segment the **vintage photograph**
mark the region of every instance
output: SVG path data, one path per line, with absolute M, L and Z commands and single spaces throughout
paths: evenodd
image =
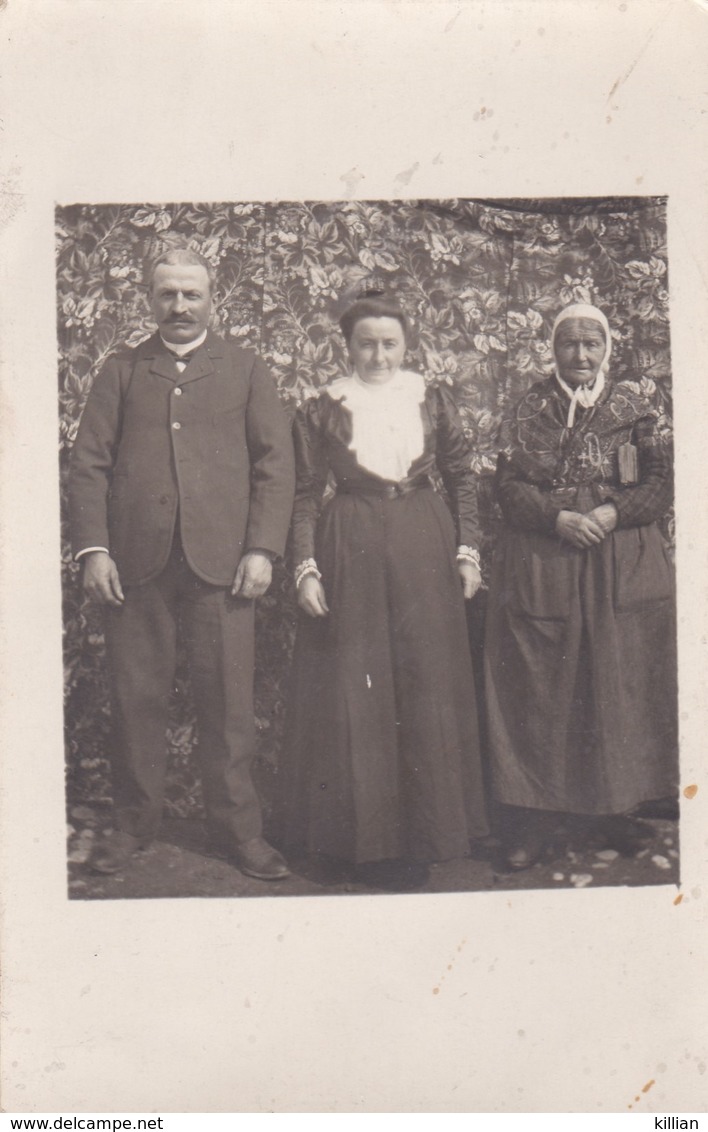
M 342 0 L 211 0 L 209 5 L 8 0 L 2 8 L 0 255 L 3 713 L 0 812 L 3 1110 L 49 1120 L 113 1116 L 177 1126 L 263 1114 L 484 1114 L 484 1124 L 534 1113 L 644 1116 L 646 1124 L 693 1116 L 706 1104 L 705 999 L 708 787 L 705 779 L 708 508 L 705 502 L 708 235 L 704 0 Z
M 433 893 L 678 884 L 679 877 L 677 694 L 670 332 L 665 197 L 623 197 L 61 205 L 56 214 L 69 896 L 74 900 Z

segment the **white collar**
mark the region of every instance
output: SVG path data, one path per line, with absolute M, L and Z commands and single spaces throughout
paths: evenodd
M 362 380 L 355 372 L 346 377 L 339 378 L 326 388 L 325 392 L 334 400 L 346 399 L 348 403 L 364 406 L 374 406 L 389 402 L 395 403 L 402 400 L 420 403 L 425 395 L 425 381 L 422 376 L 412 371 L 399 369 L 391 379 L 382 383 L 369 383 Z
M 396 389 L 399 383 L 397 381 L 401 372 L 399 368 L 385 382 L 368 382 L 361 378 L 357 371 L 352 372 L 351 379 L 355 387 L 373 395 L 381 394 L 390 389 Z
M 167 342 L 161 334 L 160 337 L 163 344 L 171 353 L 181 355 L 190 353 L 200 347 L 206 339 L 207 333 L 206 328 L 199 337 L 187 343 L 177 343 Z

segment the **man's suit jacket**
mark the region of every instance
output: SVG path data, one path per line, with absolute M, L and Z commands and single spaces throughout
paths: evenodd
M 255 353 L 235 346 L 210 332 L 181 375 L 158 334 L 134 348 L 126 348 L 109 358 L 96 380 L 87 401 L 72 454 L 69 497 L 73 554 L 89 547 L 106 547 L 114 559 L 123 585 L 144 583 L 159 574 L 167 563 L 178 521 L 184 554 L 194 573 L 215 585 L 230 585 L 243 552 L 258 548 L 282 555 L 292 511 L 294 475 L 290 428 L 268 369 Z

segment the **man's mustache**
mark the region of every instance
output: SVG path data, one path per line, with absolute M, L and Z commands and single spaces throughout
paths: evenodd
M 173 315 L 166 320 L 170 323 L 175 322 L 185 322 L 192 323 L 196 320 L 188 316 L 179 316 Z

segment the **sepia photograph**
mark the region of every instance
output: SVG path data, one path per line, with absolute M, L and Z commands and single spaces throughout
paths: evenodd
M 664 197 L 65 206 L 57 209 L 61 449 L 65 525 L 64 591 L 70 895 L 77 899 L 462 891 L 677 883 L 679 875 L 677 710 L 669 284 Z

